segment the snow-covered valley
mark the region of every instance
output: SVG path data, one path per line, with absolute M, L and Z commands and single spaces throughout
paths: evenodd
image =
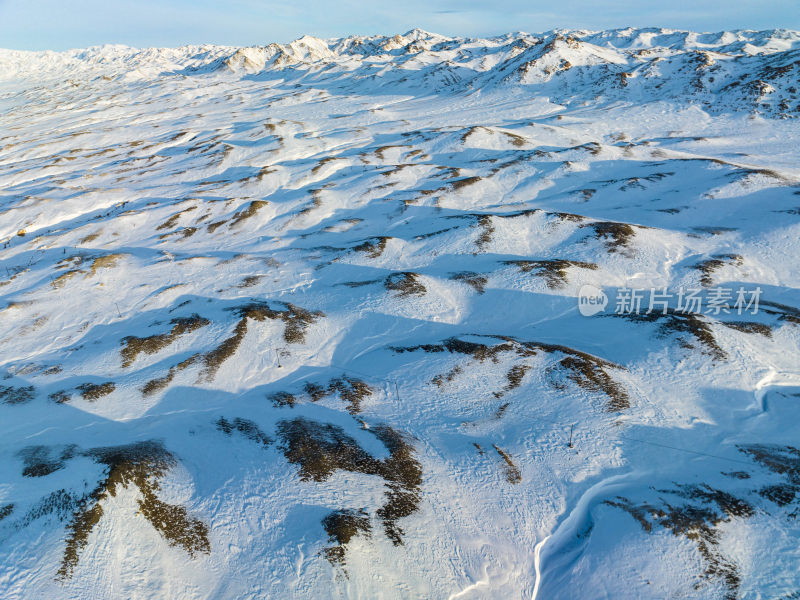
M 0 598 L 795 598 L 800 586 L 800 32 L 781 30 L 708 34 L 652 29 L 514 34 L 488 39 L 449 38 L 417 30 L 393 37 L 311 39 L 254 48 L 208 46 L 141 50 L 112 45 L 60 53 L 0 51 Z M 758 310 L 679 311 L 677 292 L 695 289 L 708 304 L 719 289 L 760 291 Z M 669 291 L 665 311 L 616 311 L 618 299 L 629 289 Z M 610 299 L 604 311 L 585 317 L 578 304 L 586 285 Z

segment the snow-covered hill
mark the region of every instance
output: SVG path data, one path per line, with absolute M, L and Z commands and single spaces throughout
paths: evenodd
M 0 52 L 0 598 L 539 598 L 792 597 L 800 587 L 800 304 L 798 252 L 800 233 L 800 33 L 786 30 L 705 34 L 657 29 L 603 31 L 562 31 L 473 39 L 449 38 L 417 30 L 392 37 L 311 38 L 249 49 L 210 46 L 139 50 L 115 45 L 60 53 Z M 610 299 L 605 310 L 585 317 L 578 304 L 589 289 Z M 760 293 L 758 311 L 734 309 L 737 291 Z M 703 311 L 681 311 L 679 294 L 689 291 L 705 302 Z M 618 304 L 632 290 L 644 290 L 638 313 Z M 666 310 L 646 311 L 653 291 L 669 295 Z M 729 309 L 711 310 L 727 289 Z

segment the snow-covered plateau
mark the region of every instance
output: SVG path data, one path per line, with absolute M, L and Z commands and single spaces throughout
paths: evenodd
M 251 48 L 204 46 L 142 50 L 113 45 L 59 53 L 0 50 L 0 596 L 4 599 L 523 598 L 799 598 L 800 579 L 800 32 L 783 30 L 700 33 L 658 29 L 511 34 L 485 39 L 450 38 L 417 30 L 392 37 L 311 38 Z M 584 311 L 585 289 L 609 300 L 603 311 Z M 702 310 L 681 310 L 685 290 L 705 302 Z M 643 294 L 641 310 L 619 303 L 631 292 Z M 758 302 L 736 308 L 737 289 Z M 668 299 L 652 311 L 653 289 Z

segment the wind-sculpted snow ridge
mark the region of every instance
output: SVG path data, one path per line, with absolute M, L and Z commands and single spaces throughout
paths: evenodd
M 567 31 L 461 40 L 416 30 L 392 37 L 309 38 L 257 48 L 194 47 L 138 50 L 117 45 L 62 53 L 0 53 L 0 598 L 132 597 L 643 598 L 791 597 L 800 587 L 800 449 L 800 294 L 799 33 L 779 30 L 701 34 L 653 28 L 601 32 Z M 738 291 L 759 295 L 758 307 L 732 307 Z M 688 292 L 705 304 L 690 311 L 678 304 Z

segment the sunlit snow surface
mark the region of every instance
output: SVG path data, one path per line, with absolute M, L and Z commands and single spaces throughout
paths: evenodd
M 301 39 L 289 45 L 242 49 L 209 46 L 147 51 L 112 46 L 62 53 L 0 52 L 0 594 L 4 598 L 543 598 L 788 597 L 800 588 L 800 303 L 798 257 L 800 233 L 800 33 L 787 31 L 698 34 L 652 29 L 453 39 L 418 31 L 391 38 Z M 702 315 L 693 321 L 614 318 L 614 296 L 622 287 L 763 289 L 760 313 Z M 605 312 L 586 318 L 578 312 L 578 290 L 589 283 L 612 298 Z M 354 525 L 337 540 L 333 522 Z

